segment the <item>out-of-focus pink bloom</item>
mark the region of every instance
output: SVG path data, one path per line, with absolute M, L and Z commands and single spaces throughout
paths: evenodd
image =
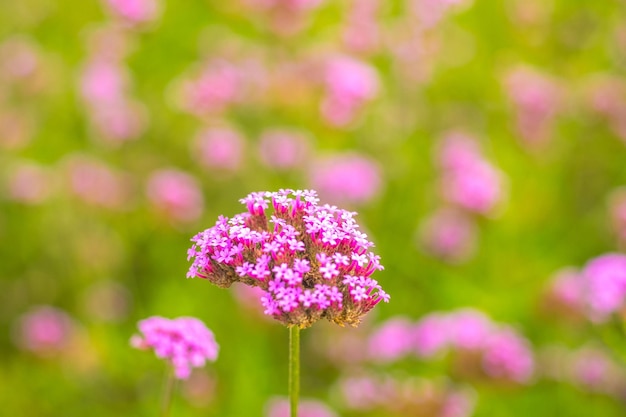
M 340 153 L 321 158 L 313 164 L 310 174 L 310 182 L 312 187 L 318 190 L 322 197 L 334 204 L 348 203 L 359 204 L 369 202 L 379 193 L 382 186 L 382 175 L 379 165 L 373 160 L 366 156 L 353 152 Z
M 47 356 L 59 353 L 65 350 L 69 345 L 76 332 L 76 325 L 67 313 L 57 308 L 49 306 L 38 306 L 33 308 L 19 318 L 15 335 L 17 344 L 22 348 L 42 356 Z
M 41 64 L 40 54 L 36 45 L 29 39 L 20 36 L 16 36 L 5 40 L 0 45 L 0 83 L 23 80 L 27 79 L 36 73 Z
M 246 5 L 258 12 L 261 12 L 269 18 L 269 27 L 276 33 L 285 36 L 294 35 L 306 28 L 307 18 L 315 9 L 319 7 L 323 0 L 245 0 Z
M 609 210 L 612 226 L 615 233 L 620 241 L 626 243 L 626 187 L 622 187 L 612 192 L 609 198 Z
M 343 398 L 348 408 L 355 410 L 369 410 L 384 404 L 394 397 L 395 393 L 395 384 L 392 384 L 390 380 L 380 380 L 376 378 L 368 376 L 355 377 L 345 378 L 340 381 L 340 390 Z
M 427 29 L 431 29 L 439 23 L 453 7 L 468 2 L 465 0 L 412 0 L 411 4 L 412 12 L 418 20 L 422 28 Z
M 550 286 L 549 293 L 552 299 L 566 308 L 576 311 L 583 312 L 585 308 L 585 297 L 586 293 L 585 288 L 585 283 L 581 274 L 576 268 L 564 268 L 556 273 L 552 279 Z
M 123 100 L 128 86 L 128 77 L 125 70 L 117 61 L 101 59 L 93 59 L 86 64 L 82 71 L 80 87 L 82 96 L 86 103 L 91 106 L 106 105 L 114 105 Z
M 112 144 L 119 144 L 126 141 L 138 138 L 145 130 L 147 123 L 147 114 L 144 106 L 139 103 L 128 100 L 123 100 L 111 105 L 99 106 L 94 109 L 92 113 L 92 123 L 97 132 Z
M 90 316 L 100 321 L 107 322 L 119 322 L 128 316 L 131 305 L 131 295 L 127 288 L 119 283 L 111 281 L 103 281 L 95 284 L 88 288 L 84 295 L 83 302 L 84 308 Z
M 266 293 L 264 290 L 258 287 L 254 287 L 237 283 L 238 284 L 233 285 L 233 293 L 240 306 L 246 309 L 252 310 L 257 313 L 258 316 L 267 319 L 268 321 L 272 319 L 264 314 L 264 307 L 262 306 L 261 299 Z
M 547 76 L 528 68 L 516 68 L 506 76 L 505 85 L 508 96 L 515 106 L 517 130 L 525 143 L 532 146 L 540 144 L 549 139 L 552 134 L 554 120 L 560 109 L 562 92 L 556 82 Z
M 477 231 L 475 225 L 468 216 L 457 210 L 445 208 L 439 210 L 425 220 L 420 227 L 419 233 L 421 242 L 426 250 L 436 256 L 452 263 L 461 262 L 465 261 L 472 257 L 476 249 Z
M 483 367 L 486 374 L 493 378 L 509 380 L 514 382 L 525 383 L 529 381 L 533 374 L 534 370 L 534 360 L 532 351 L 527 340 L 510 328 L 501 328 L 486 340 L 483 355 Z
M 415 326 L 413 330 L 413 341 L 415 352 L 419 357 L 426 358 L 430 358 L 444 352 L 449 347 L 448 319 L 444 314 L 432 313 L 422 318 Z
M 23 111 L 2 109 L 0 107 L 0 148 L 10 150 L 21 149 L 28 145 L 32 138 L 36 126 L 27 113 Z
M 439 148 L 438 160 L 442 168 L 441 191 L 444 197 L 449 201 L 467 210 L 482 214 L 487 214 L 493 211 L 502 200 L 504 196 L 503 178 L 501 172 L 484 158 L 475 140 L 470 136 L 457 132 L 453 132 L 445 137 Z
M 623 305 L 626 294 L 626 255 L 615 253 L 610 253 L 595 258 L 589 261 L 584 268 L 583 273 L 590 309 L 591 319 L 598 322 L 605 322 L 611 314 L 621 309 Z
M 12 200 L 27 204 L 39 204 L 43 202 L 50 196 L 54 186 L 52 174 L 47 168 L 34 163 L 24 163 L 14 167 L 8 175 L 7 193 L 7 197 Z
M 578 351 L 574 357 L 573 365 L 572 369 L 573 373 L 574 382 L 591 389 L 600 390 L 603 384 L 611 378 L 615 366 L 603 351 L 596 349 L 586 348 Z
M 439 417 L 469 417 L 473 414 L 476 403 L 476 396 L 467 391 L 454 391 L 446 397 Z
M 413 324 L 407 319 L 403 317 L 396 317 L 385 322 L 372 333 L 368 341 L 368 356 L 375 361 L 380 362 L 392 362 L 400 359 L 410 352 L 413 347 Z
M 326 405 L 318 400 L 307 399 L 299 400 L 298 413 L 298 417 L 338 417 L 338 415 Z M 271 398 L 266 406 L 265 417 L 290 417 L 290 408 L 289 401 L 285 398 Z
M 128 177 L 125 175 L 116 171 L 102 162 L 89 157 L 76 155 L 71 157 L 65 163 L 67 172 L 69 177 L 69 183 L 70 191 L 86 203 L 96 206 L 117 210 L 122 210 L 128 208 L 130 201 L 131 190 Z
M 200 185 L 196 178 L 184 172 L 174 169 L 162 169 L 153 173 L 148 180 L 146 190 L 148 199 L 157 211 L 169 218 L 175 221 L 186 222 L 192 222 L 198 219 L 202 214 L 204 207 L 204 200 Z
M 200 71 L 200 72 L 183 80 L 179 92 L 182 109 L 197 116 L 203 116 L 209 114 L 221 113 L 231 105 L 238 101 L 243 93 L 244 85 L 244 78 L 241 70 L 231 63 L 225 60 L 214 60 L 205 64 Z
M 626 142 L 626 84 L 623 79 L 611 76 L 606 76 L 594 81 L 590 89 L 590 95 L 589 100 L 591 109 L 607 121 L 611 129 L 622 141 Z
M 127 22 L 134 25 L 146 23 L 155 20 L 159 14 L 159 4 L 157 0 L 105 0 L 112 12 Z
M 131 346 L 140 349 L 153 349 L 158 358 L 169 360 L 174 369 L 177 379 L 186 379 L 190 376 L 192 368 L 203 367 L 207 361 L 215 361 L 218 355 L 219 347 L 215 340 L 213 333 L 199 319 L 192 317 L 181 317 L 174 319 L 169 319 L 157 316 L 152 316 L 139 322 L 138 325 L 141 335 L 134 335 L 131 339 Z
M 182 386 L 182 394 L 191 404 L 197 407 L 206 407 L 210 405 L 215 398 L 217 391 L 217 379 L 213 376 L 207 375 L 206 372 L 197 372 L 192 372 L 189 378 L 185 380 Z
M 234 129 L 223 127 L 218 127 L 214 128 L 208 128 L 204 130 L 198 135 L 194 144 L 194 154 L 202 165 L 208 168 L 216 168 L 229 171 L 236 171 L 241 165 L 245 141 L 241 134 Z
M 310 151 L 310 146 L 308 138 L 305 134 L 301 132 L 281 129 L 266 130 L 261 136 L 259 144 L 259 155 L 261 160 L 266 166 L 281 170 L 291 169 L 303 166 Z
M 376 97 L 379 91 L 379 79 L 376 69 L 365 62 L 346 56 L 337 56 L 327 62 L 325 72 L 325 83 L 326 93 L 321 106 L 322 115 L 329 124 L 339 127 L 344 127 L 353 121 L 363 106 Z
M 465 308 L 457 311 L 449 315 L 448 324 L 448 331 L 451 345 L 459 349 L 465 349 L 474 350 L 482 348 L 489 335 L 494 331 L 494 325 L 490 319 L 482 312 L 469 308 Z
M 343 33 L 343 40 L 346 46 L 352 51 L 359 53 L 370 53 L 376 50 L 380 46 L 381 39 L 377 16 L 379 8 L 379 0 L 352 0 L 351 6 Z

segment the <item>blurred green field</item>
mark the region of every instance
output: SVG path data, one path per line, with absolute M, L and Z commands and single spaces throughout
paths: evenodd
M 312 187 L 310 173 L 318 157 L 355 150 L 377 162 L 381 172 L 381 188 L 370 201 L 347 203 L 373 241 L 386 269 L 375 276 L 391 297 L 391 303 L 377 306 L 370 315 L 368 326 L 399 315 L 415 320 L 428 313 L 472 306 L 498 322 L 509 323 L 529 339 L 536 353 L 555 345 L 576 349 L 588 343 L 606 344 L 606 334 L 615 339 L 606 350 L 618 361 L 626 347 L 624 333 L 587 323 L 562 321 L 542 301 L 551 276 L 564 266 L 582 267 L 592 257 L 621 250 L 609 212 L 608 195 L 626 183 L 626 142 L 589 103 L 589 87 L 604 75 L 625 83 L 626 55 L 626 5 L 621 1 L 588 2 L 548 1 L 475 1 L 451 12 L 426 33 L 414 61 L 400 62 L 394 48 L 415 23 L 404 1 L 380 2 L 377 17 L 382 40 L 371 52 L 353 53 L 341 39 L 351 3 L 326 1 L 308 13 L 304 29 L 288 36 L 273 32 L 264 13 L 236 2 L 199 1 L 167 2 L 154 22 L 134 27 L 117 23 L 130 50 L 122 61 L 129 79 L 126 93 L 141 106 L 147 125 L 133 140 L 109 141 L 90 123 L 90 111 L 79 91 L 81 72 L 93 51 L 88 34 L 119 21 L 103 2 L 35 0 L 0 0 L 0 46 L 20 38 L 36 48 L 38 60 L 34 78 L 10 78 L 12 56 L 0 53 L 0 399 L 3 416 L 156 416 L 165 365 L 151 354 L 130 348 L 137 321 L 152 315 L 199 317 L 212 329 L 221 348 L 219 359 L 202 370 L 196 388 L 181 384 L 174 400 L 171 416 L 261 416 L 270 397 L 287 395 L 287 329 L 262 317 L 255 308 L 238 302 L 233 289 L 222 290 L 201 279 L 187 279 L 189 238 L 213 224 L 219 215 L 231 216 L 244 210 L 237 200 L 253 191 Z M 438 140 L 452 129 L 476 136 L 487 159 L 504 174 L 507 192 L 502 204 L 491 216 L 472 215 L 478 234 L 476 254 L 463 263 L 446 263 L 421 249 L 417 236 L 421 222 L 444 203 L 436 185 L 440 174 L 435 158 Z M 468 383 L 476 392 L 475 417 L 524 416 L 608 417 L 625 415 L 626 391 L 618 398 L 538 376 L 528 384 Z M 350 126 L 331 126 L 318 111 L 323 89 L 299 74 L 281 81 L 278 64 L 317 59 L 337 53 L 357 56 L 377 69 L 381 85 L 375 98 L 365 104 Z M 207 117 L 196 117 L 177 105 L 177 86 L 195 65 L 216 56 L 267 68 L 259 77 L 271 77 L 228 108 Z M 515 125 L 515 106 L 507 94 L 505 78 L 511 69 L 528 65 L 553 78 L 562 90 L 552 129 L 540 147 L 527 146 Z M 337 381 L 343 370 L 318 353 L 320 340 L 331 324 L 320 323 L 302 333 L 302 396 L 322 400 L 342 416 L 388 416 L 386 412 L 349 411 L 337 394 Z M 51 305 L 66 311 L 77 323 L 77 333 L 65 351 L 42 357 L 17 346 L 18 318 L 37 305 Z M 205 205 L 200 218 L 179 222 L 157 211 L 145 193 L 151 172 L 172 167 L 193 175 L 200 183 Z M 91 158 L 125 175 L 126 203 L 120 208 L 87 201 L 68 187 L 72 155 Z M 244 139 L 241 167 L 231 171 L 204 167 L 189 146 L 203 126 L 235 127 Z M 267 128 L 301 129 L 311 138 L 307 162 L 283 172 L 264 165 L 259 156 L 259 137 Z M 47 181 L 40 201 L 20 201 L 10 190 L 15 169 L 28 162 L 45 168 Z M 445 361 L 406 360 L 377 370 L 395 375 L 455 379 Z M 103 183 L 87 185 L 92 192 Z

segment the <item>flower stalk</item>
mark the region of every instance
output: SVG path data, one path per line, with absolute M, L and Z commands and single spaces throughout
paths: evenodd
M 164 382 L 161 401 L 160 417 L 167 417 L 169 416 L 172 400 L 173 393 L 176 380 L 173 366 L 168 366 L 167 371 Z
M 289 386 L 290 410 L 290 417 L 297 417 L 298 413 L 297 410 L 298 406 L 300 374 L 300 327 L 296 325 L 289 326 Z

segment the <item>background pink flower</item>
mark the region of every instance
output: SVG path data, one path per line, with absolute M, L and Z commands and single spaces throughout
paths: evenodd
M 200 185 L 196 178 L 187 173 L 172 168 L 158 170 L 152 173 L 148 180 L 146 187 L 147 198 L 156 211 L 170 219 L 177 222 L 192 222 L 196 220 L 201 216 L 204 209 L 204 199 Z

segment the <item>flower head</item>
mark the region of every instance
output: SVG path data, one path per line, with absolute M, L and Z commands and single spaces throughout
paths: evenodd
M 206 361 L 213 361 L 217 359 L 219 347 L 215 340 L 212 332 L 206 327 L 202 321 L 192 317 L 181 317 L 174 319 L 169 319 L 157 316 L 152 316 L 139 322 L 138 326 L 142 335 L 134 335 L 131 339 L 131 346 L 141 349 L 153 348 L 156 356 L 163 359 L 168 359 L 174 368 L 175 376 L 179 379 L 187 379 L 193 367 L 203 367 Z
M 263 289 L 265 293 L 261 300 L 267 314 L 287 325 L 297 325 L 304 329 L 323 317 L 344 326 L 344 324 L 357 325 L 365 314 L 382 300 L 388 302 L 389 296 L 371 276 L 377 270 L 383 269 L 378 256 L 368 250 L 373 244 L 357 225 L 353 213 L 330 205 L 320 205 L 315 190 L 281 190 L 277 192 L 255 192 L 240 200 L 249 211 L 235 215 L 232 219 L 221 216 L 214 226 L 198 234 L 192 239 L 194 243 L 188 253 L 193 262 L 187 276 L 207 279 L 216 285 L 226 288 L 236 281 Z

